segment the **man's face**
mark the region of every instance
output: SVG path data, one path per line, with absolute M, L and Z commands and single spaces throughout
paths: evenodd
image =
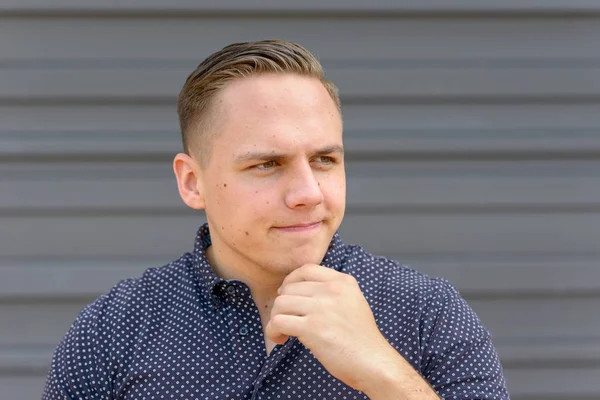
M 233 81 L 215 99 L 217 116 L 216 135 L 212 141 L 210 160 L 201 173 L 202 188 L 213 247 L 213 257 L 219 264 L 244 269 L 257 268 L 274 275 L 285 275 L 307 263 L 320 263 L 344 215 L 346 190 L 342 140 L 342 123 L 340 114 L 325 88 L 318 79 L 289 74 L 267 74 Z

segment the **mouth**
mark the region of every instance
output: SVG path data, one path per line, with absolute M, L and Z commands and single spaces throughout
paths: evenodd
M 300 223 L 292 225 L 284 226 L 279 226 L 275 228 L 279 230 L 285 232 L 308 232 L 320 228 L 323 222 L 324 221 L 315 221 L 317 222 L 312 222 Z

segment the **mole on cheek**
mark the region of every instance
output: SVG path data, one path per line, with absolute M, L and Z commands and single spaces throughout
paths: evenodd
M 227 187 L 227 184 L 225 183 L 222 185 L 225 187 Z
M 245 231 L 245 235 L 248 236 L 249 236 L 249 232 L 247 231 Z

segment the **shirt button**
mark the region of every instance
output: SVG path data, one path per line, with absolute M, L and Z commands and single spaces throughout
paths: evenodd
M 247 327 L 241 327 L 239 330 L 239 334 L 242 336 L 246 336 L 247 335 L 249 331 Z
M 235 286 L 231 285 L 229 286 L 228 286 L 226 290 L 229 295 L 234 295 L 236 293 L 236 289 Z

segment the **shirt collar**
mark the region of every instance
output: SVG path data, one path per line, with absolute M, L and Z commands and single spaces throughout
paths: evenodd
M 206 249 L 212 244 L 209 230 L 208 223 L 204 223 L 197 231 L 194 247 L 194 259 L 197 270 L 201 290 L 207 298 L 214 302 L 216 299 L 215 288 L 221 285 L 225 280 L 217 276 L 211 267 L 206 255 Z M 321 265 L 338 271 L 342 271 L 346 257 L 346 248 L 337 231 L 333 237 L 322 261 Z

